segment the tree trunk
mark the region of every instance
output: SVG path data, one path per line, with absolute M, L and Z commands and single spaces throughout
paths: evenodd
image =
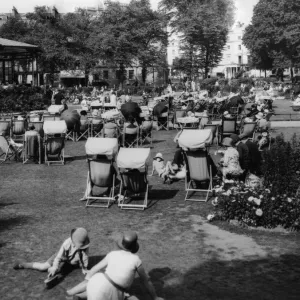
M 144 64 L 142 67 L 142 81 L 144 84 L 145 86 L 147 74 L 147 68 Z
M 294 74 L 293 73 L 293 67 L 294 67 L 292 62 L 290 69 L 291 81 L 293 81 Z
M 266 68 L 265 71 L 265 79 L 267 77 L 266 72 Z

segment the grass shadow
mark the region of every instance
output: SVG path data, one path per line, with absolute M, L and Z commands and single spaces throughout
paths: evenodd
M 0 232 L 3 231 L 9 230 L 13 227 L 20 225 L 26 222 L 27 222 L 28 218 L 24 216 L 18 216 L 16 217 L 15 217 L 7 219 L 0 219 Z

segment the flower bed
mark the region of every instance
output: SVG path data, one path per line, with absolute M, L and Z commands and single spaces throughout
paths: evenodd
M 292 230 L 300 231 L 300 141 L 295 135 L 290 142 L 286 142 L 282 136 L 277 136 L 274 143 L 269 150 L 263 151 L 263 163 L 262 167 L 263 173 L 263 177 L 260 182 L 248 182 L 244 183 L 231 180 L 227 180 L 215 188 L 217 196 L 212 202 L 214 206 L 214 212 L 207 217 L 209 221 L 217 219 L 228 221 L 235 220 L 241 224 L 254 227 L 274 228 L 280 226 Z

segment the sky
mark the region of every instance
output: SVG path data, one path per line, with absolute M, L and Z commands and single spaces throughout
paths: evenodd
M 24 13 L 29 12 L 33 10 L 35 6 L 43 6 L 41 5 L 51 6 L 55 5 L 59 12 L 72 12 L 76 7 L 97 6 L 101 0 L 12 0 L 8 1 L 2 0 L 0 2 L 0 13 L 4 13 L 11 12 L 12 7 L 15 6 L 20 13 Z M 246 24 L 250 23 L 252 15 L 253 7 L 259 0 L 235 0 L 237 9 L 236 14 L 236 20 Z M 152 7 L 156 9 L 160 0 L 150 0 Z M 125 3 L 129 3 L 131 0 L 119 0 L 120 2 Z

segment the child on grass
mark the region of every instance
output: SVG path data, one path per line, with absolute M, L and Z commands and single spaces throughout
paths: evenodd
M 64 265 L 67 264 L 71 265 L 72 267 L 77 266 L 81 266 L 83 274 L 87 274 L 88 258 L 89 238 L 86 229 L 82 228 L 76 228 L 71 231 L 71 236 L 64 241 L 61 247 L 58 252 L 52 256 L 45 262 L 24 262 L 15 264 L 13 268 L 16 270 L 21 269 L 32 269 L 42 271 L 48 271 L 48 277 L 45 281 L 46 287 L 48 288 L 54 284 L 58 279 L 62 277 L 61 271 Z

